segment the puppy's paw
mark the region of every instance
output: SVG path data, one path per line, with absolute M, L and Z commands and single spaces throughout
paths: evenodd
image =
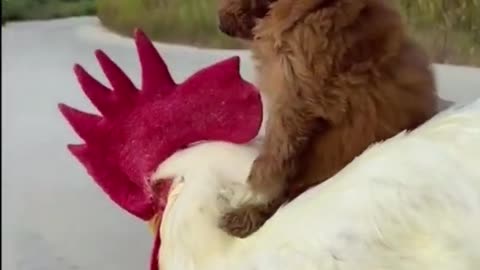
M 269 216 L 263 211 L 261 211 L 261 208 L 254 206 L 246 206 L 239 208 L 225 214 L 220 221 L 219 227 L 226 232 L 233 236 L 243 238 L 248 236 L 258 230 L 265 222 Z
M 235 209 L 240 208 L 246 205 L 258 205 L 267 203 L 268 201 L 266 197 L 254 191 L 251 186 L 245 183 L 233 183 L 229 182 L 221 187 L 217 195 L 217 201 L 219 204 L 221 209 L 226 212 L 229 209 Z
M 279 162 L 263 156 L 259 156 L 254 162 L 247 180 L 248 184 L 254 192 L 258 194 L 262 197 L 264 201 L 272 201 L 281 196 L 284 191 L 286 187 L 286 174 L 285 170 L 281 170 L 276 164 Z

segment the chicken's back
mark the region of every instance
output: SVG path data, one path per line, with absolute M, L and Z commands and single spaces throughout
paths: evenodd
M 245 241 L 245 248 L 252 251 L 246 264 L 265 270 L 298 269 L 374 269 L 404 270 L 419 269 L 452 270 L 475 270 L 480 264 L 480 99 L 464 107 L 456 107 L 443 112 L 411 133 L 403 133 L 383 143 L 374 145 L 344 169 L 326 182 L 311 189 L 278 211 L 260 230 Z M 250 247 L 255 242 L 255 249 Z

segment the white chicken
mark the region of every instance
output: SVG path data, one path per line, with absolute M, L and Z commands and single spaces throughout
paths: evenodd
M 311 189 L 280 209 L 259 231 L 244 239 L 232 238 L 216 226 L 224 211 L 240 202 L 257 200 L 247 187 L 245 180 L 257 152 L 257 147 L 217 142 L 202 143 L 177 153 L 161 164 L 153 177 L 158 181 L 174 178 L 160 230 L 162 242 L 159 260 L 160 270 L 308 270 L 312 269 L 398 270 L 430 269 L 441 270 L 480 270 L 480 99 L 468 105 L 444 111 L 413 132 L 400 134 L 389 140 L 371 147 L 339 173 L 324 183 Z

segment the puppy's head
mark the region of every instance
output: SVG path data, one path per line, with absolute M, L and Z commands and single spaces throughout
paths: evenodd
M 219 29 L 224 33 L 230 36 L 249 40 L 253 38 L 253 34 L 252 31 L 255 26 L 258 19 L 265 17 L 269 10 L 269 5 L 277 0 L 219 0 L 219 9 L 218 13 L 219 21 Z

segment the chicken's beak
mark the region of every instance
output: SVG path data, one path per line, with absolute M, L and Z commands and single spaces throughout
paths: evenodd
M 170 191 L 173 181 L 172 179 L 167 178 L 164 179 L 152 181 L 152 190 L 154 194 L 158 201 L 159 208 L 157 212 L 147 223 L 150 230 L 154 236 L 158 235 L 161 222 L 162 216 L 165 210 L 166 205 L 169 195 Z
M 148 221 L 148 225 L 151 232 L 154 236 L 158 234 L 158 231 L 160 223 L 160 215 L 157 213 L 152 219 Z

